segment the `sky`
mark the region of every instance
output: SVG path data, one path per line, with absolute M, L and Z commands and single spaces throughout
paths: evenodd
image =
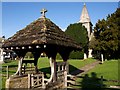
M 24 28 L 29 24 L 35 20 L 39 18 L 40 18 L 41 15 L 40 10 L 43 8 L 47 9 L 49 11 L 46 13 L 46 17 L 48 18 L 57 25 L 64 31 L 65 31 L 67 27 L 71 24 L 75 23 L 79 21 L 83 6 L 84 2 L 2 2 L 2 37 L 3 35 L 7 38 L 11 37 L 13 35 L 18 31 Z M 98 20 L 99 19 L 107 18 L 105 17 L 109 14 L 113 14 L 118 7 L 118 2 L 86 2 L 87 9 L 92 22 L 93 26 L 94 27 Z

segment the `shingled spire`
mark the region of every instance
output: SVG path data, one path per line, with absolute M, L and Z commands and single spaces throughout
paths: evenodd
M 80 21 L 78 22 L 82 23 L 82 25 L 86 27 L 88 32 L 88 35 L 89 39 L 92 31 L 92 25 L 88 12 L 85 2 L 84 4 L 80 18 Z
M 85 2 L 84 4 L 81 15 L 80 20 L 81 23 L 86 22 L 90 22 L 90 19 L 87 8 Z

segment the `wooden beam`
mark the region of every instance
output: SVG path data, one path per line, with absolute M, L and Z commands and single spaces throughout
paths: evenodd
M 67 61 L 69 59 L 69 55 L 72 50 L 67 48 L 68 49 L 63 48 L 62 50 L 59 50 L 59 53 L 64 61 Z
M 52 82 L 53 80 L 53 82 L 57 81 L 57 76 L 56 72 L 57 74 L 56 69 L 56 60 L 54 58 L 50 57 L 50 62 L 51 72 L 51 76 L 48 82 Z
M 39 50 L 40 51 L 36 50 L 32 52 L 32 53 L 34 57 L 34 63 L 35 69 L 35 73 L 38 73 L 39 72 L 37 66 L 37 62 L 41 54 L 41 51 Z

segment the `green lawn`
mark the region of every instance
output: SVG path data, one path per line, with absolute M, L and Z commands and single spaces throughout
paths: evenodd
M 6 67 L 9 66 L 9 74 L 12 75 L 16 72 L 18 64 L 18 63 L 17 59 L 16 61 L 7 61 L 6 63 L 2 64 L 2 88 L 6 87 L 5 86 L 6 76 Z M 1 71 L 0 73 L 1 75 Z
M 100 64 L 95 68 L 88 72 L 89 76 L 92 72 L 95 72 L 97 75 L 97 77 L 101 77 L 102 75 L 105 79 L 109 79 L 118 80 L 118 60 L 109 60 L 111 61 L 106 61 L 102 64 Z
M 78 85 L 74 87 L 80 88 L 78 87 L 83 87 L 84 85 L 84 83 L 88 83 L 88 86 L 87 87 L 93 86 L 90 84 L 97 84 L 95 83 L 100 84 L 98 85 L 103 85 L 104 87 L 108 87 L 112 85 L 112 86 L 115 85 L 119 85 L 119 83 L 115 81 L 120 79 L 118 79 L 120 76 L 118 78 L 118 60 L 108 60 L 110 61 L 106 61 L 102 64 L 97 65 L 94 69 L 90 70 L 89 72 L 76 80 Z M 101 83 L 101 76 L 103 76 L 103 80 L 102 84 Z M 109 80 L 111 81 L 108 81 Z
M 109 80 L 109 79 L 112 80 L 110 79 L 114 80 L 113 79 L 117 80 L 118 78 L 118 65 L 117 60 L 109 60 L 111 61 L 106 61 L 102 64 L 95 66 L 97 67 L 93 69 L 88 72 L 88 76 L 91 77 L 91 73 L 93 72 L 95 73 L 97 78 L 100 78 L 102 75 L 104 79 Z M 5 87 L 6 73 L 6 67 L 8 64 L 9 68 L 9 74 L 11 75 L 15 73 L 17 69 L 18 61 L 16 60 L 17 61 L 13 61 L 2 64 L 2 85 L 3 89 Z M 71 72 L 80 68 L 95 61 L 95 59 L 88 59 L 84 60 L 68 60 L 69 64 L 69 69 L 70 69 L 69 71 Z M 50 75 L 50 70 L 49 59 L 45 58 L 40 58 L 38 61 L 38 66 L 39 70 L 46 73 L 49 78 Z M 78 78 L 77 81 L 78 86 L 76 87 L 81 87 L 81 83 L 83 83 L 84 78 L 83 80 L 84 74 L 82 78 Z M 108 83 L 104 82 L 104 84 L 111 85 L 118 85 L 115 83 L 116 84 L 112 83 Z M 63 61 L 61 60 L 56 60 L 59 61 Z
M 114 81 L 111 81 L 107 82 L 109 81 L 104 81 L 103 83 L 108 86 L 113 85 L 118 85 L 118 82 L 113 82 L 115 81 L 113 80 L 118 80 L 120 76 L 118 78 L 118 60 L 112 60 L 108 61 L 105 61 L 103 64 L 99 65 L 95 68 L 88 72 L 88 76 L 89 74 L 90 76 L 93 71 L 96 75 L 96 77 L 100 78 L 102 75 L 104 79 L 107 80 L 112 80 Z
M 69 68 L 70 66 L 69 71 L 70 72 L 71 72 L 77 69 L 79 69 L 84 66 L 91 63 L 97 61 L 94 59 L 88 58 L 90 59 L 82 60 L 73 60 L 75 59 L 68 60 L 69 64 Z
M 2 87 L 4 88 L 5 87 L 6 73 L 6 67 L 8 64 L 9 68 L 9 74 L 12 75 L 16 72 L 18 64 L 18 60 L 14 61 L 7 61 L 6 63 L 2 64 Z M 74 70 L 78 69 L 83 66 L 87 64 L 91 63 L 95 61 L 94 59 L 81 60 L 77 60 L 71 59 L 73 60 L 68 60 L 68 61 L 70 65 L 70 72 L 74 71 Z M 49 78 L 50 75 L 50 70 L 49 59 L 47 58 L 40 58 L 38 61 L 38 66 L 39 70 L 46 73 Z M 57 62 L 63 61 L 61 60 L 57 60 Z

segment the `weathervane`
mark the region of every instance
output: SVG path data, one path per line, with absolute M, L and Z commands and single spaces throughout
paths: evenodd
M 46 14 L 47 10 L 43 8 L 41 11 L 42 17 L 45 17 L 45 12 Z

